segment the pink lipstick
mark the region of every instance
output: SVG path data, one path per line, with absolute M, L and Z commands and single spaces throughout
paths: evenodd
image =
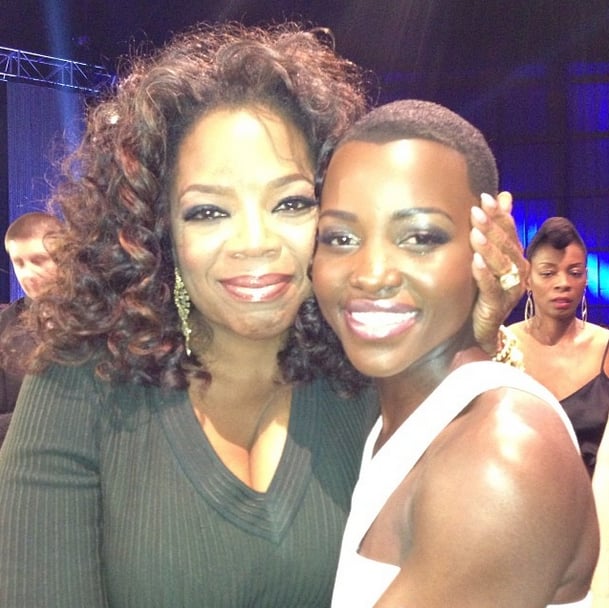
M 278 273 L 273 273 L 260 276 L 248 275 L 243 275 L 222 280 L 221 283 L 227 292 L 233 297 L 238 300 L 246 302 L 266 302 L 271 301 L 283 295 L 288 288 L 291 282 L 292 276 Z

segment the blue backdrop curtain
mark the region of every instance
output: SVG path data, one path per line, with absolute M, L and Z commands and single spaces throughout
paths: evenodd
M 49 180 L 52 176 L 53 166 L 60 154 L 76 142 L 82 130 L 83 100 L 79 94 L 68 89 L 61 89 L 18 82 L 8 82 L 6 99 L 7 103 L 8 203 L 7 225 L 19 216 L 27 212 L 45 210 L 49 192 Z M 20 297 L 23 293 L 10 267 L 10 302 Z

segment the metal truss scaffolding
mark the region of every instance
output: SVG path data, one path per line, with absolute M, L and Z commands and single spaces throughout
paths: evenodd
M 88 93 L 96 93 L 114 84 L 115 76 L 104 67 L 27 52 L 10 48 L 0 47 L 0 80 L 16 79 L 37 82 L 53 86 L 64 87 Z

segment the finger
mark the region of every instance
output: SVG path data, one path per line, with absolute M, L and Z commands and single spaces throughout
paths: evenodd
M 494 241 L 497 237 L 491 233 L 501 231 L 513 243 L 520 247 L 521 245 L 518 238 L 517 227 L 513 217 L 511 214 L 512 208 L 512 198 L 510 192 L 503 192 L 498 195 L 496 199 L 487 194 L 482 194 L 480 198 L 481 202 L 479 209 L 483 212 L 478 214 L 478 222 L 473 224 Z
M 503 191 L 494 198 L 487 193 L 483 193 L 480 198 L 480 206 L 488 217 L 495 220 L 507 230 L 515 228 L 515 223 L 512 216 L 513 204 L 513 200 L 511 195 L 508 191 Z
M 485 208 L 474 206 L 471 211 L 472 230 L 470 234 L 470 242 L 473 249 L 482 256 L 488 267 L 497 277 L 509 271 L 513 262 L 521 274 L 525 274 L 528 267 L 527 263 L 522 254 L 523 249 L 518 237 L 512 216 L 497 210 L 500 208 L 507 209 L 511 208 L 511 196 L 507 193 L 502 193 L 501 197 L 502 203 L 490 202 L 491 197 L 484 194 L 481 198 L 481 203 Z M 484 210 L 490 209 L 491 216 Z
M 523 290 L 516 286 L 508 290 L 503 290 L 498 279 L 488 268 L 480 254 L 475 253 L 472 262 L 472 273 L 477 283 L 479 289 L 478 296 L 474 310 L 473 319 L 474 332 L 477 340 L 488 353 L 493 354 L 496 349 L 496 337 L 499 326 L 508 316 L 521 299 Z
M 520 244 L 512 238 L 505 237 L 504 233 L 491 235 L 488 238 L 475 228 L 473 228 L 470 234 L 470 243 L 474 252 L 479 254 L 483 259 L 486 265 L 496 277 L 503 275 L 511 269 L 512 263 L 516 265 L 521 276 L 524 277 L 528 271 L 528 263 L 524 257 L 522 251 Z
M 513 203 L 513 199 L 511 193 L 506 191 L 503 191 L 498 194 L 496 198 L 497 203 L 502 212 L 511 216 L 512 216 Z
M 484 258 L 480 254 L 476 252 L 473 257 L 472 264 L 472 274 L 477 283 L 479 290 L 479 297 L 486 305 L 493 306 L 504 309 L 505 296 L 497 277 L 489 268 L 485 262 Z
M 490 272 L 479 254 L 475 254 L 472 263 L 472 273 L 477 283 L 479 291 L 472 317 L 474 333 L 478 342 L 488 354 L 493 354 L 496 350 L 498 327 L 505 319 L 511 310 L 510 304 L 506 302 L 506 295 L 502 292 L 496 277 Z
M 481 206 L 489 216 L 502 215 L 511 216 L 513 207 L 513 198 L 510 192 L 506 191 L 501 191 L 494 199 L 491 195 L 484 193 L 481 196 Z

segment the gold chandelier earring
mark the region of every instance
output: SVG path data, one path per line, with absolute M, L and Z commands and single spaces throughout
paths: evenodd
M 532 291 L 528 289 L 527 293 L 527 297 L 524 310 L 524 319 L 528 324 L 531 319 L 535 314 L 535 310 L 534 303 L 532 296 Z
M 175 270 L 175 279 L 173 295 L 174 295 L 174 301 L 180 322 L 180 328 L 185 340 L 185 351 L 188 356 L 191 356 L 190 339 L 192 329 L 189 324 L 189 317 L 191 306 L 191 302 L 179 270 L 176 265 Z

